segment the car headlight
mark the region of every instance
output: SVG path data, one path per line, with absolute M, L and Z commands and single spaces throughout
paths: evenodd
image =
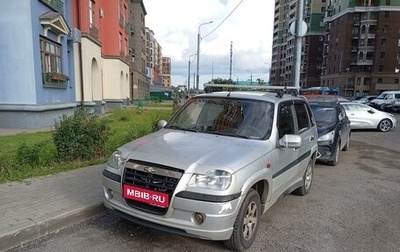
M 229 172 L 221 170 L 212 170 L 214 171 L 210 171 L 205 174 L 193 174 L 188 184 L 188 186 L 193 187 L 197 187 L 210 189 L 217 190 L 223 190 L 227 189 L 230 185 L 231 184 L 232 176 Z
M 333 141 L 335 133 L 335 131 L 332 131 L 318 138 L 318 141 Z
M 126 159 L 122 157 L 122 155 L 121 151 L 115 151 L 108 160 L 107 165 L 108 166 L 115 169 L 119 171 L 123 169 L 125 165 Z

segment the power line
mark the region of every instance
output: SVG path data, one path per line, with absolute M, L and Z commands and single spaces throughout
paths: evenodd
M 201 39 L 203 39 L 210 35 L 211 34 L 221 26 L 233 13 L 240 5 L 244 0 L 241 0 L 236 6 L 229 14 L 226 18 L 221 21 L 221 23 L 210 32 Z

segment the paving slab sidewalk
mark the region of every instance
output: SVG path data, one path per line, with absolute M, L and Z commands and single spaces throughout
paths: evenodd
M 55 232 L 70 225 L 102 213 L 105 211 L 102 201 L 101 174 L 105 164 L 91 166 L 57 174 L 30 179 L 22 182 L 12 182 L 0 184 L 0 251 L 4 251 L 41 237 L 47 234 Z

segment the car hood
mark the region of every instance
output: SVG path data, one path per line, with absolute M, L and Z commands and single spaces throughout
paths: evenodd
M 319 123 L 317 128 L 318 134 L 319 137 L 324 135 L 336 129 L 337 125 L 338 124 L 330 122 L 325 124 Z
M 270 140 L 252 140 L 226 136 L 222 136 L 213 134 L 201 133 L 167 129 L 162 129 L 156 132 L 135 140 L 126 144 L 119 148 L 122 152 L 124 157 L 128 159 L 134 159 L 163 165 L 185 170 L 190 173 L 196 170 L 196 174 L 214 169 L 223 169 L 233 173 L 258 159 L 273 148 Z

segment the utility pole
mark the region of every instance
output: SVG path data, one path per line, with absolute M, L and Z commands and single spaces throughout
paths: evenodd
M 231 40 L 230 49 L 230 70 L 229 81 L 232 82 L 232 61 L 233 51 L 232 49 L 233 45 Z
M 302 29 L 302 24 L 304 23 L 303 19 L 304 5 L 304 0 L 298 0 L 297 3 L 297 8 L 295 28 L 295 38 L 296 43 L 295 50 L 295 66 L 294 79 L 293 86 L 299 88 L 300 86 L 300 77 L 301 65 L 302 43 L 302 37 L 304 36 L 304 32 Z

